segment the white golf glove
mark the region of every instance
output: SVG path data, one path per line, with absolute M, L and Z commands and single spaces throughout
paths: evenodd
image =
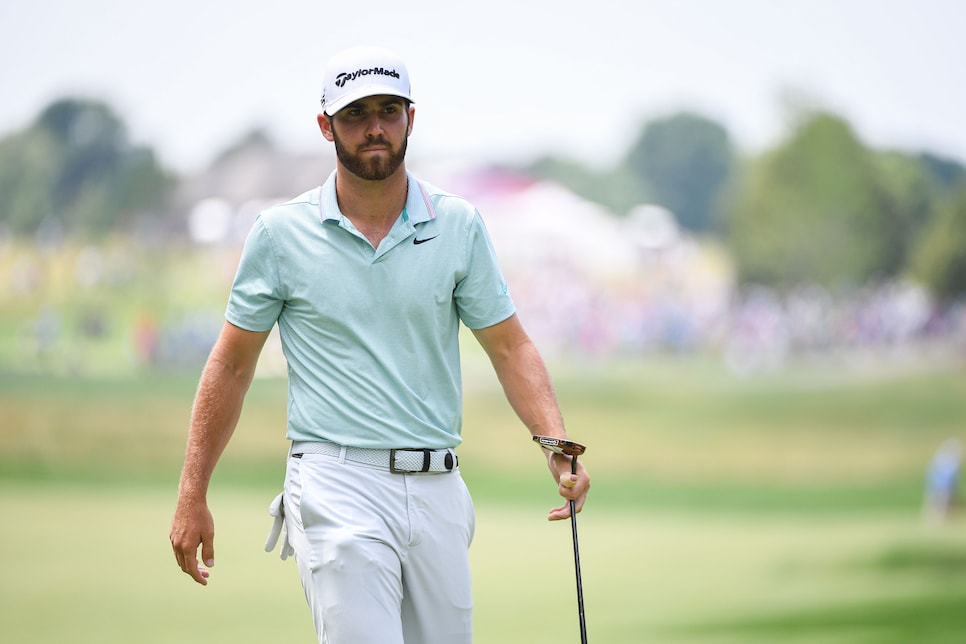
M 285 520 L 284 506 L 283 499 L 284 493 L 280 493 L 271 503 L 269 507 L 269 514 L 274 517 L 274 522 L 267 540 L 265 544 L 265 552 L 271 552 L 275 548 L 280 536 L 282 541 L 280 549 L 280 556 L 282 560 L 286 560 L 290 555 L 294 554 L 294 550 L 289 542 Z

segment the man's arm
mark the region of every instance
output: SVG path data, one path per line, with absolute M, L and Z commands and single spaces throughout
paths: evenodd
M 513 315 L 505 321 L 486 328 L 474 330 L 474 334 L 489 357 L 511 407 L 533 435 L 543 435 L 566 438 L 564 424 L 546 367 L 536 347 L 525 331 L 517 316 Z M 581 510 L 590 486 L 590 478 L 579 459 L 576 478 L 571 475 L 571 457 L 546 451 L 550 470 L 559 486 L 559 492 L 566 500 L 575 500 L 577 512 Z M 552 509 L 548 518 L 553 521 L 570 517 L 569 503 L 565 503 L 562 507 Z
M 170 539 L 178 565 L 198 583 L 205 585 L 210 572 L 197 561 L 197 548 L 201 545 L 203 565 L 210 567 L 214 565 L 214 522 L 206 501 L 208 485 L 216 464 L 228 443 L 240 417 L 244 399 L 253 377 L 258 358 L 269 332 L 255 332 L 247 331 L 226 322 L 204 368 L 193 405 L 185 459 L 180 482 L 177 505 L 171 528 Z

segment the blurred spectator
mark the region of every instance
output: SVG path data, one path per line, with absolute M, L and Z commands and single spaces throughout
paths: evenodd
M 135 353 L 138 363 L 145 366 L 155 366 L 158 361 L 159 332 L 157 323 L 151 314 L 142 311 L 135 322 L 132 335 Z
M 962 451 L 959 439 L 955 438 L 949 438 L 941 444 L 930 461 L 926 473 L 926 485 L 923 510 L 924 518 L 931 523 L 942 523 L 948 518 L 953 506 L 957 500 Z

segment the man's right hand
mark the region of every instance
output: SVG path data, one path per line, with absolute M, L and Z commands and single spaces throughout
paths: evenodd
M 177 563 L 183 571 L 201 585 L 207 585 L 210 574 L 207 568 L 214 567 L 214 525 L 213 518 L 206 502 L 191 503 L 180 500 L 171 526 L 170 539 Z M 197 551 L 200 544 L 203 565 L 198 563 Z
M 226 321 L 205 365 L 195 398 L 178 496 L 178 501 L 169 536 L 178 565 L 199 584 L 207 585 L 208 569 L 214 565 L 214 523 L 206 499 L 208 484 L 218 459 L 229 442 L 242 410 L 243 400 L 254 375 L 260 352 L 270 332 L 254 332 L 241 329 Z M 200 545 L 202 564 L 198 563 L 197 554 Z

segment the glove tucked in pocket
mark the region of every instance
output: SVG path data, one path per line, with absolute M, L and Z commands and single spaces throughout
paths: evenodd
M 280 493 L 269 505 L 269 514 L 274 517 L 274 521 L 265 545 L 265 552 L 273 551 L 281 536 L 280 558 L 285 561 L 290 555 L 294 554 L 294 550 L 289 542 L 285 520 L 284 503 L 283 501 L 284 493 Z

